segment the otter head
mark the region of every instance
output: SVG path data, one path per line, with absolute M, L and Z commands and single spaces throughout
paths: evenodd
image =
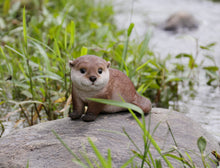
M 110 62 L 108 62 L 101 58 L 97 56 L 90 55 L 86 55 L 78 58 L 73 61 L 69 61 L 69 65 L 71 69 L 71 79 L 73 83 L 74 87 L 76 87 L 78 89 L 86 91 L 97 91 L 103 89 L 107 84 L 109 80 L 109 72 L 108 68 L 110 67 Z

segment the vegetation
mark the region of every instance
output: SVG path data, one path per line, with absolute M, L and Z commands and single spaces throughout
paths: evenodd
M 86 54 L 94 54 L 112 62 L 112 66 L 126 73 L 134 83 L 137 91 L 145 96 L 150 98 L 154 106 L 169 107 L 169 101 L 177 101 L 181 98 L 180 85 L 192 87 L 197 83 L 196 75 L 199 70 L 203 69 L 207 76 L 207 84 L 215 87 L 220 85 L 219 75 L 217 73 L 219 69 L 215 64 L 214 58 L 210 55 L 204 55 L 204 59 L 212 61 L 212 65 L 208 67 L 204 66 L 202 62 L 197 61 L 198 54 L 194 56 L 187 53 L 181 53 L 174 57 L 169 55 L 164 59 L 158 58 L 156 54 L 149 48 L 150 34 L 148 32 L 142 42 L 138 42 L 129 38 L 135 25 L 131 23 L 130 27 L 126 30 L 118 30 L 114 22 L 114 12 L 111 3 L 100 3 L 93 0 L 61 0 L 63 1 L 37 0 L 30 1 L 24 0 L 0 0 L 0 30 L 1 39 L 0 46 L 0 111 L 5 108 L 13 112 L 0 114 L 3 121 L 15 114 L 16 125 L 22 122 L 25 126 L 39 123 L 48 120 L 52 120 L 63 117 L 68 112 L 70 104 L 66 103 L 70 94 L 70 83 L 68 61 Z M 178 160 L 188 167 L 195 167 L 190 157 L 186 160 L 177 149 L 173 149 L 179 154 L 179 157 L 169 154 L 163 155 L 159 147 L 146 129 L 145 122 L 142 114 L 142 121 L 136 118 L 132 111 L 131 112 L 143 132 L 143 139 L 145 143 L 144 152 L 134 151 L 134 156 L 124 166 L 132 163 L 134 157 L 139 157 L 141 160 L 141 166 L 152 164 L 152 167 L 161 167 L 161 161 L 151 157 L 148 144 L 152 144 L 156 149 L 168 166 L 172 167 L 167 157 L 171 157 Z M 88 140 L 101 163 L 98 167 L 111 167 L 111 155 L 109 150 L 107 160 L 102 156 L 93 142 Z M 204 165 L 206 167 L 206 158 L 204 154 L 205 146 L 205 140 L 202 138 L 198 140 L 198 146 L 200 150 Z M 212 43 L 205 46 L 198 46 L 197 53 L 201 50 L 209 50 L 216 44 Z M 0 130 L 0 138 L 5 128 L 3 123 L 0 119 L 1 132 Z M 183 63 L 184 59 L 188 59 L 188 64 Z M 81 163 L 77 158 L 76 162 Z
M 150 40 L 150 33 L 147 33 L 143 41 L 140 43 L 134 40 L 130 41 L 129 38 L 135 25 L 132 22 L 127 31 L 125 30 L 118 31 L 113 19 L 114 13 L 113 8 L 110 3 L 95 3 L 95 0 L 85 0 L 81 1 L 73 0 L 69 1 L 65 0 L 61 1 L 32 1 L 18 0 L 16 1 L 4 0 L 0 7 L 0 11 L 4 15 L 0 18 L 1 24 L 1 41 L 0 56 L 1 60 L 0 73 L 0 98 L 2 107 L 10 107 L 10 110 L 17 110 L 17 121 L 23 122 L 27 125 L 32 125 L 45 120 L 52 120 L 63 116 L 63 112 L 68 113 L 69 105 L 64 105 L 70 94 L 70 85 L 68 60 L 76 58 L 87 53 L 97 55 L 111 61 L 114 68 L 119 69 L 127 74 L 134 83 L 138 92 L 150 98 L 154 106 L 169 107 L 169 101 L 177 101 L 181 98 L 181 94 L 178 89 L 180 85 L 193 86 L 197 82 L 195 77 L 198 70 L 203 68 L 207 74 L 207 84 L 212 85 L 219 86 L 219 76 L 217 73 L 218 69 L 212 56 L 205 56 L 204 59 L 208 59 L 212 61 L 212 66 L 204 67 L 202 63 L 197 63 L 198 54 L 194 56 L 183 52 L 175 57 L 168 56 L 164 59 L 158 58 L 148 45 Z M 198 50 L 209 50 L 215 44 L 213 43 L 206 46 L 198 46 Z M 184 64 L 182 59 L 188 59 L 188 65 Z M 8 118 L 12 114 L 8 114 Z

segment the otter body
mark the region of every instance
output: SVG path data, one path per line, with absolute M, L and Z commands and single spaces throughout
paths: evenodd
M 118 70 L 110 68 L 110 63 L 99 57 L 91 55 L 85 55 L 87 56 L 82 56 L 74 60 L 69 62 L 71 69 L 72 90 L 72 94 L 73 112 L 69 114 L 71 119 L 77 119 L 82 117 L 82 120 L 87 121 L 94 121 L 97 117 L 100 112 L 112 113 L 126 110 L 125 108 L 109 105 L 99 103 L 87 100 L 87 98 L 95 98 L 108 99 L 117 101 L 121 101 L 122 97 L 126 102 L 134 104 L 140 107 L 144 112 L 144 113 L 148 113 L 151 109 L 151 102 L 146 98 L 141 96 L 137 93 L 133 84 L 129 78 L 125 74 Z M 85 106 L 88 106 L 87 112 L 84 115 Z

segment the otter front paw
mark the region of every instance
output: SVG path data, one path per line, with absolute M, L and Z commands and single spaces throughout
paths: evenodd
M 69 112 L 69 116 L 72 120 L 79 119 L 81 116 L 81 114 L 76 114 L 78 113 L 71 112 L 70 114 Z
M 87 113 L 83 115 L 82 118 L 83 121 L 88 122 L 94 121 L 97 117 L 98 116 L 91 113 Z

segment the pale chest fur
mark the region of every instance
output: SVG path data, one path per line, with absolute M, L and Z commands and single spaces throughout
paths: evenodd
M 97 95 L 97 91 L 85 91 L 77 89 L 74 89 L 74 91 L 78 98 L 85 103 L 89 102 L 88 101 L 87 98 L 92 98 L 96 96 Z

